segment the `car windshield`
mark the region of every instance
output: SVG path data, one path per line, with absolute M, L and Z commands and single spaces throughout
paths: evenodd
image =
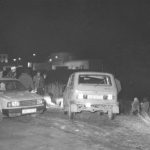
M 111 83 L 111 80 L 109 76 L 105 75 L 79 75 L 79 84 L 90 84 L 94 85 L 92 84 L 105 85 L 109 85 L 110 87 Z
M 5 92 L 10 91 L 22 91 L 27 90 L 25 88 L 19 81 L 15 80 L 0 80 L 0 91 L 7 91 Z

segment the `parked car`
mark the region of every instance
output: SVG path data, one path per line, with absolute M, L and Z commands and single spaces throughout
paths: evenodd
M 114 116 L 114 114 L 118 114 L 119 112 L 119 105 L 117 99 L 117 89 L 114 77 L 113 75 L 108 73 L 92 72 L 76 72 L 72 74 L 71 74 L 68 81 L 66 88 L 65 88 L 63 97 L 64 99 L 64 110 L 65 114 L 67 112 L 69 116 L 69 118 L 73 118 L 75 114 L 76 113 L 84 111 L 97 112 L 95 111 L 106 113 L 108 113 L 108 116 L 111 120 Z
M 17 80 L 16 79 L 0 78 L 0 119 L 2 119 L 4 115 L 5 116 L 12 117 L 29 114 L 41 113 L 45 110 L 46 106 L 45 107 L 45 102 L 42 96 L 35 94 L 37 93 L 32 93 L 26 90 L 24 86 Z

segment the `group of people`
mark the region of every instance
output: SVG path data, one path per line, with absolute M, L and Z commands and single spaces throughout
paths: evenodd
M 131 111 L 132 114 L 135 115 L 139 113 L 139 114 L 146 113 L 148 114 L 150 109 L 150 104 L 148 98 L 146 97 L 144 97 L 141 103 L 137 97 L 135 97 L 131 105 L 132 106 Z
M 9 69 L 5 69 L 5 67 L 1 73 L 1 77 L 10 78 L 16 78 L 23 84 L 26 89 L 30 91 L 34 90 L 37 93 L 43 95 L 45 91 L 45 82 L 47 75 L 46 73 L 41 74 L 40 70 L 39 72 L 38 70 L 34 76 L 31 75 L 31 74 L 29 70 L 30 69 L 23 69 L 23 67 L 21 73 L 17 74 L 16 68 L 14 67 L 13 67 Z
M 4 67 L 2 68 L 0 68 L 0 79 L 1 77 L 12 78 L 16 78 L 17 74 L 16 73 L 16 67 L 12 67 L 8 68 Z
M 43 95 L 45 91 L 45 84 L 46 74 L 40 75 L 42 74 L 38 71 L 33 77 L 33 79 L 28 72 L 25 72 L 21 73 L 21 74 L 18 79 L 25 87 L 27 89 L 30 91 L 34 90 L 35 92 L 41 95 Z

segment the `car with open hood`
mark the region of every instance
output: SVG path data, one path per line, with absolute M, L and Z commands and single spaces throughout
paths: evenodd
M 0 78 L 0 119 L 2 119 L 4 115 L 5 116 L 12 117 L 24 115 L 29 114 L 33 114 L 40 113 L 44 112 L 45 108 L 46 108 L 44 99 L 43 98 L 43 97 L 35 93 L 30 92 L 27 90 L 25 88 L 22 84 L 21 82 L 16 79 L 6 78 Z
M 113 75 L 109 73 L 97 72 L 85 72 L 81 71 L 83 72 L 76 72 L 70 75 L 67 85 L 64 91 L 64 97 L 63 95 L 64 101 L 64 112 L 69 114 L 69 118 L 73 118 L 74 114 L 84 111 L 96 112 L 103 113 L 108 113 L 108 116 L 111 120 L 114 116 L 114 115 L 119 113 L 119 105 L 117 95 L 117 87 L 114 76 Z

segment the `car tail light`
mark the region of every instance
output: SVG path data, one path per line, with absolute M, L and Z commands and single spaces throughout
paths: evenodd
M 108 100 L 114 100 L 115 98 L 115 96 L 111 94 L 108 94 Z
M 112 100 L 113 99 L 113 95 L 112 94 L 108 94 L 108 100 Z
M 78 99 L 83 99 L 83 94 L 81 93 L 80 92 L 77 96 Z

